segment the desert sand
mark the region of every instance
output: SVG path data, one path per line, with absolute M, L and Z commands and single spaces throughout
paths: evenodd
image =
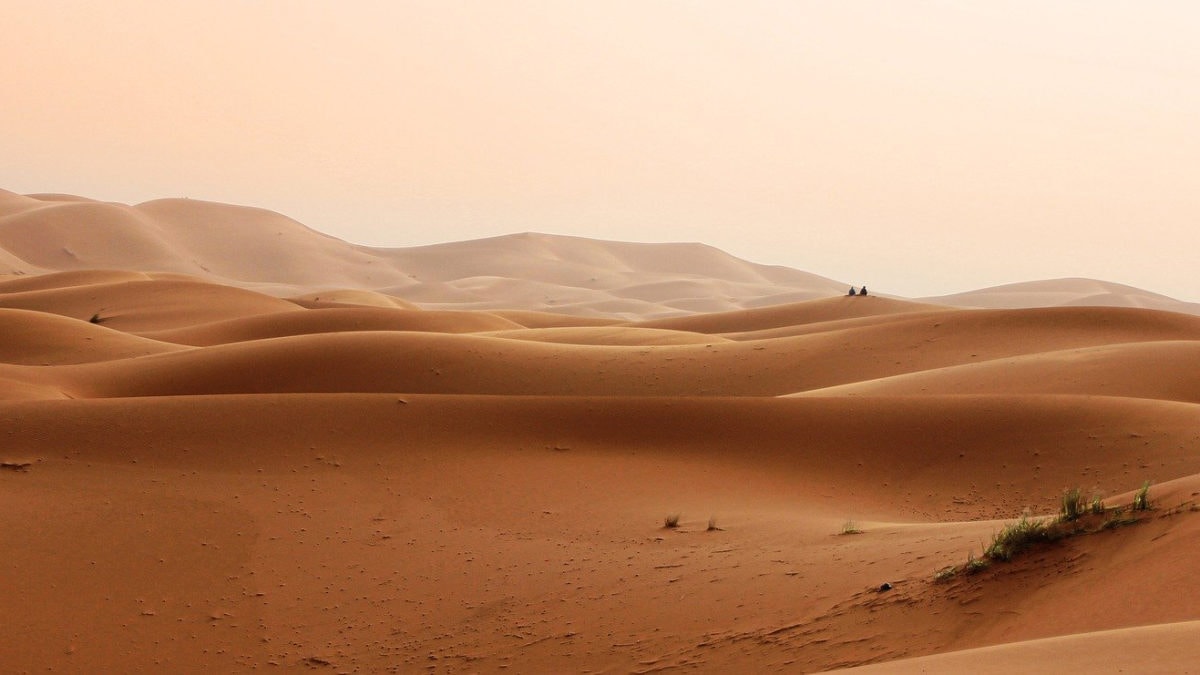
M 1200 658 L 1200 588 L 1191 577 L 1200 542 L 1200 373 L 1200 319 L 1183 303 L 1138 304 L 1143 292 L 1106 285 L 1104 302 L 1083 302 L 1095 286 L 1073 283 L 1022 307 L 1012 291 L 986 309 L 878 296 L 846 297 L 844 284 L 793 270 L 754 265 L 700 245 L 645 245 L 529 235 L 391 251 L 352 246 L 269 212 L 178 199 L 126 207 L 66 195 L 0 195 L 0 499 L 7 590 L 0 598 L 0 661 L 5 672 L 653 672 L 814 672 L 864 666 L 862 672 L 1188 671 Z M 1091 528 L 972 573 L 945 571 L 981 555 L 994 534 L 1023 515 L 1054 516 L 1066 489 L 1105 501 Z M 1147 480 L 1150 510 L 1127 509 Z

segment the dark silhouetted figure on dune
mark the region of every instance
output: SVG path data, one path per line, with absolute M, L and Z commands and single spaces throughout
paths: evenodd
M 857 292 L 855 287 L 851 286 L 848 293 L 848 296 L 854 296 L 858 293 Z
M 866 286 L 865 286 L 860 289 L 859 294 L 859 295 L 864 296 L 868 295 Z

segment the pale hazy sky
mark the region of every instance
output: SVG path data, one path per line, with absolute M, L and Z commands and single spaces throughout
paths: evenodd
M 1200 278 L 1193 267 L 1200 235 L 1200 3 L 1108 0 L 801 2 L 733 1 L 451 2 L 97 0 L 90 2 L 0 0 L 0 188 L 21 192 L 64 192 L 128 203 L 175 195 L 262 206 L 344 239 L 372 245 L 404 246 L 529 231 L 637 241 L 702 241 L 757 262 L 778 263 L 903 295 L 939 294 L 1016 281 L 1067 276 L 1098 277 L 1200 301 Z

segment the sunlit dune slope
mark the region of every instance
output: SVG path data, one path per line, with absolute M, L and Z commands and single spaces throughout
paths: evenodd
M 0 287 L 0 307 L 51 313 L 84 320 L 94 320 L 110 328 L 127 331 L 159 330 L 238 317 L 303 310 L 297 306 L 284 300 L 229 286 L 193 281 L 153 279 L 109 282 L 46 288 L 39 290 L 6 292 Z
M 148 273 L 119 270 L 82 270 L 73 272 L 59 272 L 33 276 L 11 276 L 0 278 L 0 293 L 11 293 L 35 291 L 131 281 L 147 281 L 157 277 Z
M 1066 635 L 976 648 L 837 671 L 845 674 L 878 675 L 897 673 L 942 673 L 969 672 L 981 675 L 1005 675 L 1015 672 L 1039 672 L 1054 663 L 1066 663 L 1079 672 L 1118 672 L 1163 674 L 1186 673 L 1195 665 L 1196 645 L 1200 640 L 1200 621 L 1187 621 Z
M 923 300 L 945 305 L 988 308 L 1016 308 L 1062 306 L 1105 306 L 1141 308 L 1193 313 L 1200 311 L 1200 307 L 1195 303 L 1186 303 L 1164 295 L 1125 285 L 1101 280 L 1078 278 L 1057 279 L 1023 282 L 928 298 Z
M 804 302 L 759 308 L 644 321 L 633 324 L 644 328 L 661 328 L 706 333 L 740 333 L 801 326 L 828 321 L 946 309 L 941 307 L 874 296 L 862 297 L 839 296 Z
M 418 309 L 419 307 L 413 303 L 388 295 L 372 291 L 349 289 L 339 289 L 318 292 L 287 298 L 303 306 L 312 308 L 334 306 L 360 306 L 407 309 Z
M 203 346 L 307 334 L 373 331 L 402 331 L 448 333 L 460 333 L 520 329 L 518 324 L 496 316 L 480 312 L 393 309 L 361 307 L 329 307 L 312 310 L 289 312 L 275 312 L 165 330 L 140 333 L 146 338 L 181 344 Z
M 526 310 L 495 310 L 488 313 L 502 317 L 527 328 L 547 328 L 585 326 L 609 326 L 623 323 L 620 319 L 612 318 L 588 317 L 575 316 L 546 312 L 541 312 Z
M 630 346 L 715 344 L 728 341 L 724 338 L 700 333 L 658 329 L 604 326 L 596 327 L 566 327 L 508 330 L 488 334 L 502 338 L 567 344 L 590 345 Z
M 11 364 L 38 365 L 56 365 L 128 359 L 140 356 L 178 351 L 181 347 L 116 331 L 88 322 L 47 313 L 13 309 L 0 309 L 0 362 Z
M 886 396 L 952 393 L 965 394 L 992 393 L 1062 393 L 1155 398 L 1180 401 L 1200 402 L 1200 373 L 1188 366 L 1200 361 L 1200 341 L 1183 341 L 1106 345 L 1081 349 L 1048 352 L 924 371 L 811 391 L 801 395 L 855 395 Z

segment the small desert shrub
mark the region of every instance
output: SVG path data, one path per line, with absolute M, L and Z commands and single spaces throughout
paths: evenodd
M 711 516 L 708 521 L 707 530 L 705 531 L 719 531 L 723 528 L 718 527 L 717 522 L 716 516 Z
M 680 514 L 668 514 L 664 519 L 664 528 L 673 529 L 678 527 L 680 516 Z
M 1149 481 L 1145 481 L 1142 487 L 1135 494 L 1132 504 L 1132 509 L 1136 511 L 1142 511 L 1149 510 L 1150 506 L 1148 494 L 1150 483 Z
M 991 543 L 984 552 L 984 556 L 990 559 L 1008 561 L 1031 545 L 1038 543 L 1052 541 L 1054 537 L 1051 531 L 1043 521 L 1029 518 L 1022 516 L 1020 520 L 1005 526 L 1001 531 L 994 536 Z
M 1080 489 L 1078 487 L 1065 491 L 1062 497 L 1061 503 L 1060 520 L 1068 522 L 1073 521 L 1079 518 L 1084 512 L 1084 503 Z
M 843 525 L 840 533 L 844 535 L 859 534 L 863 533 L 863 530 L 859 528 L 853 520 L 847 520 Z
M 1105 511 L 1105 505 L 1099 494 L 1093 496 L 1090 505 L 1090 512 L 1094 515 L 1102 515 Z

